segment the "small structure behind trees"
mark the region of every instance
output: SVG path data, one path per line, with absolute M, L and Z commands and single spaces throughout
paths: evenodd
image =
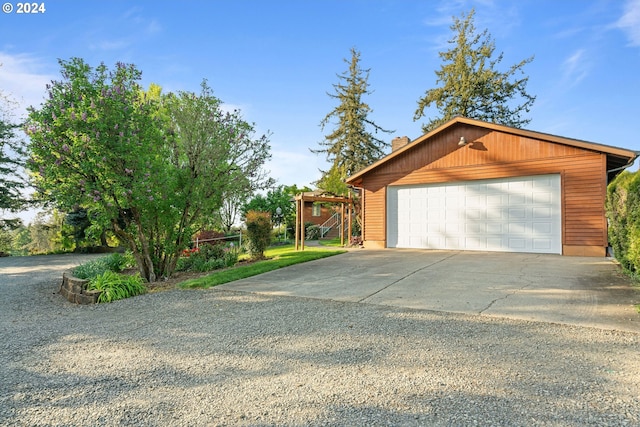
M 305 244 L 305 224 L 304 209 L 305 203 L 310 202 L 314 203 L 319 202 L 323 203 L 336 204 L 340 204 L 340 233 L 341 245 L 345 246 L 345 217 L 347 220 L 347 243 L 349 243 L 352 231 L 353 199 L 349 196 L 339 196 L 328 193 L 316 192 L 302 192 L 295 196 L 296 212 L 295 235 L 295 250 L 299 249 L 304 250 Z

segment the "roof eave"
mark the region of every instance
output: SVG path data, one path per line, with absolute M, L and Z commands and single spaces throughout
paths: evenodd
M 547 141 L 605 153 L 605 154 L 628 159 L 628 163 L 633 163 L 640 153 L 638 152 L 617 147 L 559 136 L 550 134 L 511 127 L 458 116 L 452 119 L 440 126 L 412 141 L 369 166 L 356 173 L 345 180 L 346 184 L 353 184 L 360 181 L 362 176 L 375 169 L 385 163 L 418 145 L 432 136 L 443 131 L 456 124 L 464 124 L 481 127 L 498 131 L 517 135 L 534 139 Z

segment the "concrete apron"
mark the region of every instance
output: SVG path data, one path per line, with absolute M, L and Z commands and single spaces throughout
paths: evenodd
M 586 326 L 607 329 L 640 332 L 640 317 L 633 304 L 640 304 L 640 292 L 610 259 L 536 254 L 416 250 L 403 249 L 370 250 L 351 250 L 345 254 L 293 266 L 219 286 L 215 288 L 273 295 L 281 295 L 383 305 L 417 309 L 461 313 Z

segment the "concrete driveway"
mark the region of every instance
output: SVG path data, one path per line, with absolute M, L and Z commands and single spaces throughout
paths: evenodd
M 566 257 L 555 255 L 420 250 L 369 250 L 363 249 L 282 269 L 223 285 L 216 288 L 263 294 L 301 297 L 384 305 L 427 310 L 462 313 L 527 320 L 588 326 L 606 329 L 640 332 L 640 317 L 633 304 L 640 304 L 640 292 L 610 259 L 585 257 Z

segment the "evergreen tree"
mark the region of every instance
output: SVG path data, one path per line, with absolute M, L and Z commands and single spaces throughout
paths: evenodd
M 523 67 L 532 61 L 533 57 L 527 58 L 512 66 L 505 72 L 496 71 L 496 67 L 503 59 L 502 53 L 492 60 L 495 49 L 495 44 L 487 30 L 478 34 L 475 29 L 473 18 L 475 13 L 473 9 L 466 17 L 454 18 L 454 24 L 450 27 L 455 36 L 449 41 L 453 48 L 438 54 L 444 62 L 437 74 L 436 84 L 441 83 L 440 87 L 427 90 L 424 96 L 419 99 L 414 122 L 425 116 L 425 108 L 435 105 L 441 115 L 423 125 L 423 132 L 428 132 L 458 115 L 519 128 L 531 121 L 521 117 L 521 113 L 528 112 L 536 98 L 526 92 L 528 77 L 521 77 Z M 524 101 L 520 104 L 515 106 L 512 100 L 519 95 Z
M 9 98 L 0 91 L 0 211 L 18 212 L 27 204 L 22 192 L 26 188 L 26 183 L 21 173 L 25 155 L 23 142 L 18 136 L 18 132 L 20 125 L 15 122 L 12 115 L 14 104 Z M 4 219 L 0 218 L 0 225 L 12 226 L 21 224 L 18 219 Z
M 368 80 L 370 69 L 360 69 L 360 53 L 353 47 L 351 51 L 352 56 L 350 61 L 345 60 L 349 65 L 349 70 L 337 76 L 341 82 L 333 85 L 335 94 L 327 94 L 332 98 L 338 100 L 339 104 L 320 122 L 322 130 L 334 120 L 337 122 L 332 132 L 325 136 L 325 140 L 319 144 L 322 148 L 311 151 L 315 153 L 325 153 L 331 167 L 329 171 L 320 171 L 324 174 L 317 184 L 323 189 L 337 194 L 345 194 L 346 186 L 342 181 L 352 174 L 368 166 L 383 156 L 388 143 L 375 136 L 372 132 L 392 133 L 374 123 L 368 116 L 373 111 L 369 105 L 363 101 L 363 97 L 372 93 L 368 88 Z

